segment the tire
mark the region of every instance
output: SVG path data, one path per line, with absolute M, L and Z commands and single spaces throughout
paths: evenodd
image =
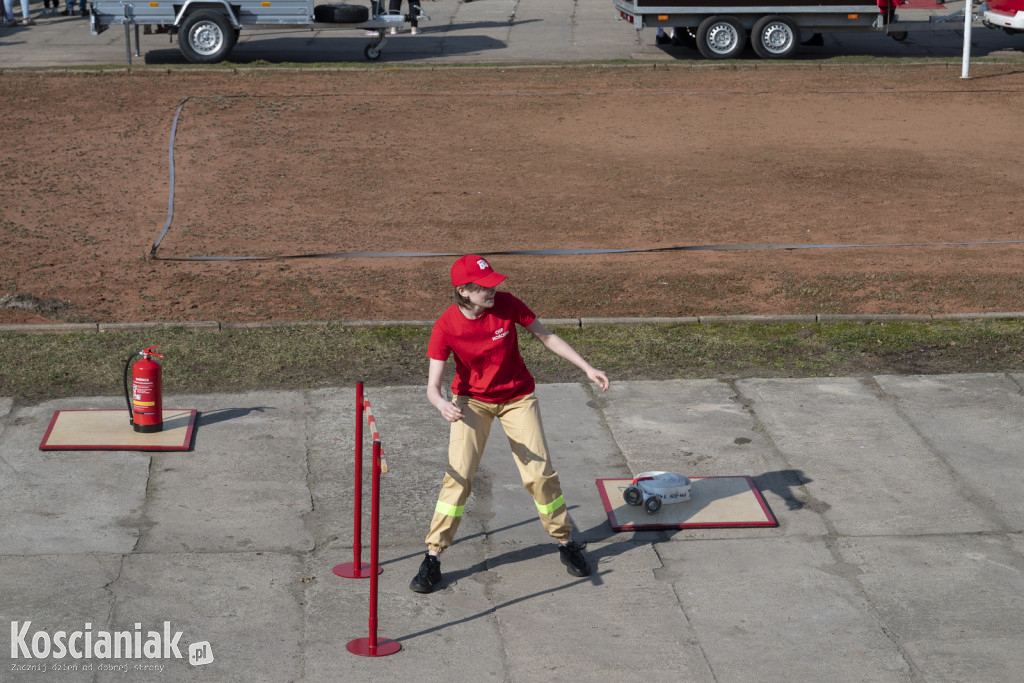
M 374 61 L 380 58 L 382 52 L 379 47 L 371 44 L 372 45 L 367 45 L 364 49 L 364 56 L 369 60 Z
M 790 57 L 795 53 L 800 44 L 800 34 L 799 29 L 793 20 L 784 16 L 773 15 L 760 18 L 753 26 L 750 38 L 753 49 L 758 56 L 765 59 L 781 59 Z
M 183 22 L 178 33 L 180 50 L 191 63 L 209 64 L 219 63 L 227 57 L 235 45 L 237 35 L 235 29 L 221 12 L 214 10 L 199 10 L 189 14 Z
M 691 49 L 697 49 L 697 42 L 695 37 L 691 35 L 689 29 L 682 27 L 674 27 L 673 32 L 674 41 L 676 42 L 681 46 Z
M 320 5 L 314 7 L 314 18 L 316 22 L 331 23 L 360 23 L 369 20 L 369 11 L 367 7 L 347 4 L 336 4 L 334 5 Z
M 738 57 L 745 47 L 746 39 L 746 33 L 738 19 L 727 16 L 711 16 L 701 22 L 697 32 L 697 48 L 706 59 L 729 59 Z
M 905 31 L 898 31 L 896 32 L 889 33 L 890 37 L 894 40 L 898 42 L 902 42 L 906 40 L 909 34 Z

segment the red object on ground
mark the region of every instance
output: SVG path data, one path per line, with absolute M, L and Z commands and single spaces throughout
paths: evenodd
M 379 566 L 379 520 L 380 476 L 383 471 L 387 471 L 384 462 L 380 437 L 369 401 L 364 399 L 363 382 L 357 382 L 356 389 L 354 528 L 353 541 L 353 562 L 336 565 L 332 570 L 335 575 L 345 578 L 370 578 L 369 617 L 369 637 L 353 639 L 346 646 L 351 653 L 362 656 L 377 657 L 393 654 L 402 648 L 399 642 L 377 636 L 378 597 L 378 575 L 383 571 Z M 370 564 L 361 563 L 361 546 L 360 542 L 362 482 L 362 442 L 364 413 L 371 430 L 372 442 L 371 519 Z
M 197 409 L 163 409 L 163 428 L 159 433 L 145 434 L 136 431 L 123 420 L 125 408 L 115 409 L 77 409 L 55 411 L 39 446 L 39 450 L 124 450 L 147 451 L 190 451 L 196 425 Z
M 371 502 L 371 542 L 369 628 L 369 637 L 355 639 L 349 642 L 346 647 L 353 654 L 372 657 L 386 656 L 398 652 L 401 648 L 401 644 L 391 639 L 378 638 L 377 620 L 378 610 L 378 579 L 379 495 L 381 444 L 378 438 L 373 443 L 372 485 Z
M 353 507 L 354 511 L 353 548 L 353 562 L 336 565 L 332 571 L 335 575 L 345 578 L 366 578 L 370 576 L 370 563 L 361 563 L 361 523 L 362 501 L 362 453 L 363 431 L 363 413 L 368 407 L 368 401 L 364 401 L 364 382 L 356 382 L 356 391 L 355 439 L 354 456 L 355 466 Z
M 160 364 L 151 358 L 164 358 L 151 350 L 160 347 L 156 345 L 145 349 L 141 353 L 143 358 L 132 366 L 132 386 L 131 390 L 132 424 L 135 431 L 145 433 L 160 432 L 163 426 L 162 413 L 162 372 Z

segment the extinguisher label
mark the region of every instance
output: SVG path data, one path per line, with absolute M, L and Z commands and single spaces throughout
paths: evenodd
M 147 407 L 151 407 L 157 404 L 153 401 L 144 401 L 134 400 L 133 403 L 136 406 Z

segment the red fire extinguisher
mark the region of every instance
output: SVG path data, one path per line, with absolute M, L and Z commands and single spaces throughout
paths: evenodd
M 125 396 L 128 406 L 130 421 L 136 432 L 152 433 L 161 431 L 163 426 L 162 415 L 162 372 L 160 364 L 151 359 L 165 357 L 151 351 L 161 345 L 154 345 L 128 357 L 124 370 L 124 382 Z M 129 368 L 131 368 L 132 379 L 130 393 L 128 381 Z M 136 357 L 141 355 L 142 359 L 133 364 Z

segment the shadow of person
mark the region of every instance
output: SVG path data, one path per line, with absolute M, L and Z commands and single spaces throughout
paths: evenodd
M 460 580 L 482 572 L 493 570 L 505 565 L 534 560 L 552 552 L 555 544 L 539 543 L 513 549 L 501 554 L 487 557 L 470 566 L 445 572 L 442 587 L 454 586 Z
M 632 532 L 616 532 L 611 529 L 610 523 L 606 521 L 585 530 L 577 529 L 573 536 L 575 540 L 599 542 L 609 539 L 613 536 L 624 537 L 617 541 L 588 549 L 586 553 L 592 569 L 590 576 L 581 578 L 570 578 L 567 582 L 556 587 L 547 586 L 533 593 L 519 596 L 462 618 L 431 626 L 420 631 L 407 634 L 394 638 L 400 642 L 407 642 L 419 637 L 492 615 L 507 607 L 535 599 L 548 597 L 554 592 L 568 589 L 583 583 L 599 586 L 604 583 L 604 577 L 613 570 L 600 567 L 602 559 L 619 555 L 641 546 L 669 540 L 677 530 L 667 530 Z M 443 590 L 455 586 L 459 581 L 506 565 L 537 560 L 549 554 L 558 552 L 555 543 L 536 543 L 514 548 L 498 555 L 489 556 L 467 567 L 446 571 L 436 590 Z M 454 544 L 519 526 L 539 522 L 532 516 L 500 529 L 473 534 L 458 540 Z M 420 556 L 416 554 L 390 560 L 394 562 Z
M 573 538 L 592 545 L 587 548 L 586 555 L 595 574 L 591 578 L 603 576 L 612 570 L 599 571 L 600 566 L 605 559 L 612 558 L 632 551 L 641 546 L 651 546 L 671 540 L 681 529 L 670 529 L 617 531 L 612 528 L 608 519 L 587 529 L 577 529 Z M 600 585 L 601 581 L 598 577 L 593 583 Z
M 795 497 L 793 490 L 813 481 L 800 470 L 796 469 L 788 469 L 766 472 L 752 478 L 760 491 L 770 491 L 786 502 L 787 509 L 794 511 L 804 509 L 805 503 Z
M 574 579 L 567 583 L 554 588 L 547 586 L 531 594 L 523 595 L 492 606 L 480 612 L 458 619 L 426 628 L 420 631 L 396 637 L 395 641 L 406 642 L 422 636 L 482 618 L 489 617 L 510 606 L 538 598 L 546 598 L 555 592 L 567 589 L 582 583 L 597 579 L 600 573 L 596 572 L 589 577 Z M 449 585 L 449 577 L 446 576 L 441 587 Z M 508 555 L 517 553 L 521 551 L 514 551 Z
M 453 547 L 466 542 L 476 539 L 484 539 L 491 538 L 505 531 L 519 527 L 540 523 L 536 516 L 530 516 L 519 521 L 494 529 L 486 529 L 482 531 L 457 537 L 452 544 Z M 417 552 L 379 562 L 380 566 L 404 561 L 415 558 L 421 558 L 423 554 L 422 550 Z M 570 512 L 580 506 L 572 505 L 566 508 Z M 509 561 L 504 561 L 500 563 L 505 565 Z M 606 525 L 609 529 L 611 525 Z

